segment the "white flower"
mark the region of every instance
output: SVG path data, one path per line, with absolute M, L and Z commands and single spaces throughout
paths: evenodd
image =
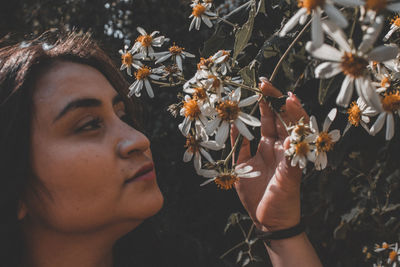
M 311 130 L 309 124 L 304 123 L 304 118 L 301 118 L 298 123 L 292 126 L 289 126 L 287 129 L 289 133 L 290 131 L 290 140 L 294 142 L 303 140 L 305 137 L 311 133 Z
M 216 109 L 214 112 L 215 118 L 209 121 L 206 125 L 206 131 L 208 135 L 213 134 L 215 130 L 217 131 L 215 139 L 217 143 L 221 145 L 224 144 L 228 136 L 230 128 L 230 123 L 233 123 L 237 128 L 241 134 L 249 140 L 252 140 L 254 137 L 251 133 L 247 128 L 245 124 L 255 127 L 261 126 L 261 122 L 256 118 L 241 111 L 240 108 L 254 104 L 258 100 L 259 96 L 258 95 L 254 95 L 240 101 L 241 89 L 237 88 L 235 91 L 216 105 Z
M 201 155 L 203 155 L 209 162 L 213 163 L 214 161 L 210 154 L 204 149 L 219 150 L 225 147 L 221 146 L 214 141 L 209 141 L 208 136 L 205 132 L 204 128 L 202 127 L 200 123 L 196 123 L 195 127 L 196 131 L 195 135 L 187 135 L 187 140 L 185 146 L 187 149 L 184 154 L 183 159 L 184 162 L 188 162 L 194 157 L 194 166 L 197 173 L 199 173 L 201 166 Z
M 301 170 L 305 168 L 307 164 L 307 160 L 314 162 L 316 158 L 316 156 L 315 145 L 311 143 L 315 140 L 315 134 L 308 134 L 308 135 L 300 139 L 294 139 L 290 138 L 291 141 L 289 149 L 285 150 L 285 155 L 292 158 L 291 161 L 291 166 L 293 167 L 297 165 L 298 163 Z
M 370 130 L 370 134 L 374 136 L 382 129 L 386 120 L 386 134 L 385 136 L 386 140 L 391 140 L 394 135 L 395 128 L 394 121 L 394 114 L 397 113 L 400 117 L 400 91 L 394 92 L 386 92 L 383 97 L 381 97 L 382 104 L 382 108 L 378 110 L 380 113 Z
M 391 25 L 390 29 L 383 39 L 385 41 L 389 40 L 389 39 L 392 35 L 392 34 L 400 29 L 400 19 L 397 15 L 397 17 L 393 19 L 392 18 Z
M 398 266 L 397 263 L 400 262 L 400 250 L 398 244 L 399 243 L 396 243 L 394 248 L 390 251 L 387 261 L 388 264 L 392 264 L 392 267 L 396 267 Z
M 280 36 L 283 37 L 299 23 L 302 25 L 306 22 L 309 15 L 312 14 L 311 37 L 314 47 L 318 47 L 322 45 L 324 41 L 323 31 L 321 25 L 321 15 L 324 10 L 330 19 L 337 25 L 342 28 L 345 28 L 349 25 L 346 19 L 343 15 L 334 5 L 335 2 L 340 3 L 345 2 L 349 5 L 349 1 L 337 0 L 298 0 L 299 6 L 301 7 L 293 17 L 288 21 L 280 32 Z
M 378 253 L 388 249 L 391 249 L 395 247 L 395 244 L 388 244 L 387 242 L 383 242 L 382 245 L 376 244 L 375 244 L 374 248 L 374 252 L 377 252 Z
M 369 117 L 377 115 L 378 112 L 371 107 L 366 104 L 361 98 L 358 98 L 356 103 L 354 100 L 351 105 L 348 109 L 347 111 L 348 117 L 348 122 L 345 129 L 343 133 L 343 135 L 349 130 L 351 126 L 357 127 L 360 125 L 369 133 L 370 133 L 370 129 L 369 129 L 367 124 L 371 121 Z
M 369 105 L 376 109 L 380 108 L 381 104 L 377 93 L 371 82 L 367 67 L 370 61 L 383 62 L 395 58 L 398 53 L 398 46 L 388 46 L 384 45 L 372 49 L 374 43 L 378 37 L 383 24 L 383 17 L 378 17 L 373 25 L 368 28 L 358 49 L 353 51 L 343 32 L 332 23 L 325 21 L 322 23 L 324 29 L 339 46 L 341 51 L 329 45 L 324 44 L 318 48 L 313 47 L 312 43 L 308 43 L 306 48 L 314 57 L 328 61 L 320 64 L 315 70 L 315 74 L 317 78 L 330 78 L 340 73 L 344 73 L 345 77 L 338 95 L 336 101 L 339 106 L 348 107 L 355 87 L 359 96 Z
M 128 51 L 128 47 L 126 44 L 124 47 L 124 50 L 120 49 L 119 52 L 121 55 L 122 64 L 120 70 L 128 69 L 127 70 L 127 74 L 130 76 L 132 76 L 131 69 L 132 66 L 138 69 L 139 68 L 143 65 L 138 59 L 144 58 L 142 57 L 145 55 L 141 54 L 135 54 L 133 55 L 131 51 Z
M 337 113 L 337 108 L 333 108 L 328 114 L 324 122 L 323 127 L 321 132 L 319 132 L 318 125 L 314 116 L 310 116 L 310 125 L 312 130 L 316 135 L 315 143 L 316 149 L 316 158 L 314 163 L 317 170 L 321 170 L 326 168 L 327 164 L 327 152 L 331 151 L 335 143 L 339 140 L 340 136 L 340 131 L 336 129 L 329 132 L 328 131 L 331 124 L 335 118 Z
M 156 69 L 152 69 L 146 66 L 143 66 L 135 72 L 135 75 L 136 81 L 129 87 L 130 91 L 127 96 L 130 97 L 134 94 L 138 97 L 141 95 L 141 91 L 143 87 L 143 85 L 145 85 L 147 93 L 148 93 L 149 97 L 153 98 L 154 97 L 154 93 L 151 85 L 149 81 L 149 78 L 156 80 L 160 80 L 162 77 L 158 75 L 154 74 Z
M 188 135 L 191 127 L 192 121 L 195 121 L 199 123 L 205 124 L 207 123 L 207 119 L 203 114 L 204 111 L 206 111 L 209 105 L 207 102 L 204 103 L 195 98 L 189 98 L 191 97 L 187 95 L 186 94 L 184 103 L 182 109 L 180 110 L 180 114 L 185 117 L 184 121 L 178 126 L 184 136 Z
M 160 47 L 162 46 L 164 42 L 169 41 L 169 38 L 165 38 L 164 36 L 153 37 L 160 32 L 158 31 L 154 31 L 149 35 L 143 28 L 139 27 L 137 27 L 137 31 L 141 34 L 136 40 L 131 50 L 133 54 L 134 53 L 138 52 L 147 56 L 153 57 L 154 51 L 153 46 L 156 47 Z
M 218 52 L 214 54 L 211 58 L 214 63 L 220 65 L 218 69 L 218 71 L 220 71 L 222 75 L 226 75 L 226 73 L 231 71 L 230 52 L 232 51 L 228 50 L 229 51 L 223 50 L 219 50 Z
M 374 20 L 376 16 L 382 12 L 382 11 L 387 10 L 394 12 L 400 12 L 400 3 L 396 0 L 362 0 L 361 14 L 360 19 L 366 23 L 370 23 Z
M 177 46 L 175 44 L 169 48 L 169 51 L 154 53 L 153 56 L 157 59 L 155 63 L 156 64 L 163 62 L 171 57 L 173 57 L 174 60 L 180 70 L 183 71 L 182 61 L 186 58 L 184 57 L 189 57 L 193 58 L 196 57 L 192 54 L 184 51 L 184 48 Z
M 192 7 L 192 13 L 189 17 L 189 18 L 193 18 L 190 25 L 189 30 L 190 32 L 194 26 L 196 30 L 199 30 L 201 25 L 201 21 L 203 21 L 207 26 L 211 28 L 213 25 L 210 19 L 211 17 L 215 17 L 218 16 L 214 13 L 210 11 L 211 6 L 212 4 L 208 2 L 207 3 L 201 2 L 198 0 L 194 0 L 190 6 Z
M 242 164 L 237 166 L 235 170 L 223 171 L 200 169 L 199 174 L 207 178 L 211 178 L 200 185 L 203 186 L 211 182 L 215 182 L 219 188 L 227 190 L 232 188 L 237 181 L 242 178 L 254 178 L 259 177 L 261 173 L 257 171 L 252 172 L 253 168 L 252 166 Z

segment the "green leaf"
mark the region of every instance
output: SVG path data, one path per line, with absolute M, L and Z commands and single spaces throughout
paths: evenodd
M 255 0 L 252 1 L 251 9 L 249 13 L 249 17 L 246 23 L 236 32 L 235 37 L 234 49 L 233 56 L 233 60 L 236 60 L 241 51 L 245 48 L 252 34 L 254 23 L 254 21 L 256 14 Z
M 340 84 L 341 86 L 340 77 L 341 79 L 340 75 L 339 75 L 329 79 L 321 79 L 320 82 L 319 90 L 318 95 L 318 100 L 320 105 L 323 105 L 330 96 L 339 89 Z
M 244 84 L 248 86 L 254 87 L 256 85 L 255 70 L 253 67 L 251 70 L 249 66 L 247 66 L 243 68 L 239 71 L 239 74 L 243 80 Z
M 265 0 L 260 0 L 259 3 L 257 11 L 257 14 L 261 13 L 266 14 Z

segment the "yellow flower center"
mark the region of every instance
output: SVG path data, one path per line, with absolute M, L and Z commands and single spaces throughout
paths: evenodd
M 295 147 L 295 151 L 296 151 L 295 153 L 300 156 L 306 156 L 309 151 L 309 144 L 307 142 L 303 141 L 302 141 L 298 143 L 297 143 Z
M 398 27 L 400 27 L 400 20 L 399 16 L 396 16 L 395 18 L 391 20 L 391 23 Z
M 128 66 L 132 66 L 131 65 L 133 61 L 133 58 L 131 53 L 129 52 L 127 52 L 121 55 L 122 63 L 123 64 Z
M 229 100 L 227 100 L 218 104 L 216 108 L 217 111 L 219 116 L 222 120 L 229 121 L 233 121 L 237 119 L 238 118 L 240 109 L 239 110 L 238 104 L 237 102 Z
M 232 188 L 236 181 L 240 180 L 239 179 L 236 175 L 232 174 L 222 174 L 217 177 L 216 178 L 214 181 L 220 189 L 228 190 Z
M 365 6 L 366 8 L 374 11 L 379 12 L 385 9 L 388 4 L 388 1 L 386 0 L 367 0 Z
M 325 1 L 326 0 L 298 0 L 298 6 L 302 8 L 306 8 L 309 14 L 311 11 L 315 9 L 319 6 L 320 6 L 324 5 Z
M 361 111 L 359 107 L 355 101 L 354 100 L 351 104 L 350 108 L 347 110 L 348 116 L 348 121 L 353 125 L 357 127 L 359 125 L 361 118 Z
M 208 76 L 208 78 L 213 80 L 212 84 L 212 88 L 219 88 L 221 85 L 221 80 L 217 77 L 213 75 L 209 75 L 211 76 Z
M 230 54 L 230 52 L 223 50 L 222 53 L 221 57 L 224 56 L 228 56 L 224 59 L 223 63 L 224 62 L 228 61 Z
M 185 101 L 183 106 L 185 110 L 184 114 L 186 118 L 187 117 L 188 117 L 193 120 L 194 119 L 198 117 L 201 113 L 200 108 L 198 105 L 197 101 L 195 99 L 191 99 L 187 101 Z
M 383 109 L 387 112 L 393 112 L 399 109 L 400 109 L 400 92 L 398 91 L 395 93 L 386 93 L 383 99 L 382 98 L 382 103 Z
M 299 136 L 306 136 L 309 132 L 310 134 L 310 130 L 308 126 L 307 128 L 304 124 L 299 124 L 292 130 Z
M 389 253 L 389 257 L 390 263 L 391 263 L 395 261 L 397 256 L 397 252 L 393 250 Z
M 209 59 L 201 58 L 200 57 L 200 61 L 197 65 L 198 70 L 206 68 L 207 69 L 211 68 L 211 66 L 212 66 L 214 62 L 213 63 L 212 57 L 207 58 Z
M 169 50 L 171 54 L 176 55 L 181 54 L 184 49 L 184 48 L 174 45 L 170 47 Z
M 148 66 L 144 66 L 142 67 L 138 70 L 135 72 L 135 76 L 137 80 L 142 80 L 148 77 L 151 73 L 151 68 L 147 67 Z
M 385 76 L 384 77 L 381 81 L 381 87 L 389 87 L 391 84 L 391 79 L 389 77 Z
M 389 248 L 389 244 L 385 242 L 382 244 L 382 248 L 387 249 Z
M 141 43 L 143 47 L 147 47 L 151 46 L 151 44 L 153 40 L 153 38 L 149 35 L 142 35 L 140 36 L 135 40 Z
M 318 152 L 327 152 L 333 149 L 334 143 L 332 140 L 332 139 L 328 133 L 326 132 L 320 132 L 318 137 L 316 141 L 316 145 Z
M 368 61 L 365 59 L 346 51 L 342 58 L 341 65 L 342 70 L 345 75 L 349 75 L 355 78 L 362 76 L 364 75 L 365 70 L 368 65 Z
M 193 93 L 193 97 L 196 99 L 200 100 L 204 100 L 207 99 L 207 95 L 205 89 L 201 87 L 194 88 L 195 92 Z
M 200 4 L 197 4 L 197 5 L 193 7 L 192 14 L 193 16 L 197 17 L 201 17 L 201 15 L 203 15 L 206 10 L 206 7 Z
M 189 134 L 186 141 L 185 148 L 186 148 L 193 153 L 198 152 L 200 147 L 200 142 L 197 140 L 196 140 L 195 136 Z

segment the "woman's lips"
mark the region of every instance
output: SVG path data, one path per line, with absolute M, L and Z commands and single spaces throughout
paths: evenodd
M 141 167 L 133 177 L 125 181 L 125 184 L 138 181 L 151 180 L 155 179 L 156 175 L 155 174 L 154 167 L 153 163 L 148 163 Z

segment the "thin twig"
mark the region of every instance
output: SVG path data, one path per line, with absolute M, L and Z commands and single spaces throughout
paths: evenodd
M 239 243 L 227 251 L 218 258 L 221 259 L 222 259 L 231 252 L 236 249 L 243 245 L 247 244 L 245 243 L 247 242 L 243 241 Z
M 283 55 L 280 59 L 275 68 L 271 76 L 270 77 L 270 82 L 272 83 L 276 77 L 277 73 L 281 66 L 283 62 L 286 58 L 293 47 L 311 24 L 312 20 L 310 20 L 303 28 L 292 42 L 287 49 Z

